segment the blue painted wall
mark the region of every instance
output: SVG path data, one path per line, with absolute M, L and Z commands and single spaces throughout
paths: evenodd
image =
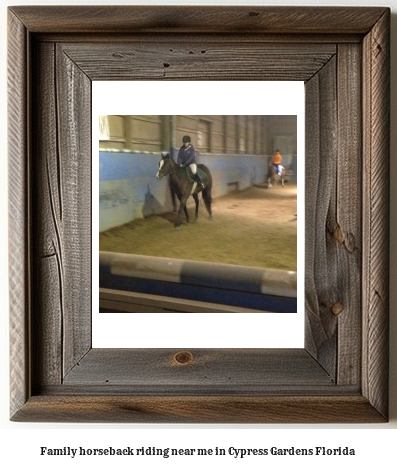
M 99 152 L 99 228 L 100 232 L 152 214 L 159 214 L 171 210 L 172 206 L 168 185 L 168 179 L 157 180 L 156 176 L 160 154 L 121 152 Z M 254 155 L 250 156 L 201 154 L 197 157 L 197 162 L 207 165 L 213 176 L 213 197 L 218 197 L 226 194 L 230 188 L 229 184 L 236 182 L 240 191 L 253 185 L 264 181 L 266 172 L 266 157 Z

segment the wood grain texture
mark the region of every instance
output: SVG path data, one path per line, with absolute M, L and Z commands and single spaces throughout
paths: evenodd
M 33 345 L 38 359 L 35 377 L 38 384 L 60 384 L 63 377 L 89 349 L 91 345 L 90 321 L 91 299 L 91 189 L 91 163 L 90 128 L 82 127 L 81 123 L 90 122 L 90 81 L 53 43 L 40 43 L 35 45 L 34 53 L 37 60 L 34 94 L 36 102 L 40 104 L 35 106 L 35 153 L 37 157 L 34 176 L 36 181 L 34 207 L 38 209 L 35 220 L 36 246 L 34 262 L 37 284 L 34 290 L 37 311 L 41 317 L 35 323 Z M 47 340 L 42 343 L 43 335 Z
M 45 64 L 53 64 L 55 59 L 55 49 L 53 44 L 45 44 L 39 47 L 34 46 L 34 52 L 38 66 L 36 67 L 33 94 L 35 98 L 33 128 L 36 162 L 31 176 L 35 182 L 32 205 L 35 210 L 33 231 L 36 236 L 34 240 L 33 273 L 33 292 L 34 312 L 41 314 L 35 316 L 32 325 L 32 349 L 35 353 L 35 360 L 33 364 L 34 390 L 37 384 L 60 384 L 62 380 L 63 320 L 64 303 L 63 294 L 62 260 L 63 252 L 62 228 L 59 223 L 59 215 L 62 205 L 62 197 L 60 193 L 58 148 L 57 143 L 57 116 L 56 109 L 55 68 Z M 52 179 L 50 175 L 57 175 L 56 180 Z
M 83 6 L 79 7 L 61 6 L 55 8 L 18 6 L 11 9 L 32 32 L 81 33 L 132 33 L 155 33 L 172 32 L 197 34 L 202 33 L 214 33 L 218 34 L 229 33 L 237 34 L 250 32 L 259 34 L 286 33 L 312 34 L 317 33 L 323 34 L 366 33 L 370 31 L 374 23 L 385 12 L 383 7 L 309 7 L 295 6 L 277 7 L 189 6 L 170 7 L 166 6 L 135 6 L 133 12 L 129 6 Z
M 363 255 L 364 265 L 363 334 L 364 352 L 362 376 L 364 393 L 376 407 L 386 415 L 388 408 L 388 392 L 389 299 L 389 182 L 384 182 L 383 173 L 389 174 L 389 153 L 390 137 L 388 127 L 390 116 L 390 60 L 389 56 L 390 40 L 389 32 L 390 12 L 387 10 L 364 40 L 364 75 L 363 79 L 364 109 L 364 138 L 363 142 L 364 174 L 364 209 L 363 236 L 367 242 Z M 382 165 L 382 172 L 377 171 Z
M 328 386 L 334 384 L 332 377 L 303 349 L 188 349 L 183 344 L 173 349 L 92 349 L 64 379 L 63 385 L 78 387 L 84 385 L 113 387 L 123 385 L 130 385 L 134 392 L 143 387 L 147 394 L 159 391 L 167 391 L 171 386 L 185 393 L 221 389 L 225 392 L 236 394 L 238 389 L 241 394 L 245 392 L 260 394 L 263 389 L 270 386 L 276 391 L 278 387 L 295 386 Z M 178 352 L 190 352 L 185 363 L 177 362 Z
M 62 262 L 64 303 L 63 322 L 64 327 L 63 366 L 65 375 L 91 347 L 91 241 L 91 161 L 92 157 L 91 146 L 91 81 L 79 67 L 77 67 L 63 51 L 59 45 L 56 50 L 56 67 L 58 148 L 60 172 L 50 174 L 54 183 L 59 178 L 60 192 L 64 206 L 58 218 L 62 227 L 63 258 Z
M 380 422 L 387 420 L 388 275 L 388 194 L 387 166 L 389 119 L 389 10 L 382 8 L 287 8 L 128 7 L 13 7 L 9 12 L 10 221 L 11 285 L 11 418 L 18 421 L 255 423 Z M 306 349 L 298 352 L 242 351 L 190 351 L 179 357 L 188 359 L 182 364 L 175 364 L 177 351 L 123 351 L 91 350 L 90 249 L 90 119 L 91 79 L 173 80 L 215 80 L 265 80 L 283 76 L 287 78 L 306 81 L 307 152 L 306 203 L 309 207 L 306 240 Z M 285 43 L 296 34 L 301 41 Z M 276 67 L 271 67 L 272 58 L 277 58 Z M 365 35 L 362 45 L 357 35 Z
M 362 174 L 361 151 L 361 53 L 359 45 L 346 45 L 338 46 L 338 53 L 306 85 L 307 144 L 306 149 L 306 310 L 307 325 L 306 347 L 336 379 L 338 384 L 359 384 L 361 372 L 361 268 L 362 252 L 361 229 Z
M 336 397 L 332 396 L 312 396 L 256 397 L 238 396 L 234 397 L 218 396 L 197 396 L 193 397 L 176 395 L 144 397 L 129 395 L 104 396 L 92 394 L 88 396 L 84 395 L 44 396 L 32 397 L 30 401 L 18 411 L 12 420 L 19 421 L 94 423 L 175 423 L 179 424 L 198 423 L 254 424 L 263 423 L 291 424 L 316 423 L 377 423 L 385 421 L 384 417 L 377 412 L 365 398 L 352 395 Z
M 338 65 L 337 111 L 338 133 L 336 162 L 335 215 L 327 233 L 335 241 L 337 281 L 334 304 L 340 306 L 338 311 L 333 313 L 338 322 L 337 384 L 359 384 L 361 376 L 362 347 L 361 330 L 362 304 L 362 258 L 363 254 L 362 225 L 363 171 L 362 164 L 362 110 L 361 101 L 362 53 L 359 45 L 338 45 Z
M 10 401 L 11 414 L 15 413 L 28 399 L 30 392 L 30 386 L 29 363 L 30 359 L 29 342 L 29 319 L 30 309 L 29 288 L 30 276 L 29 272 L 30 256 L 29 237 L 30 225 L 28 208 L 29 204 L 29 197 L 25 190 L 29 185 L 29 175 L 27 155 L 28 143 L 28 128 L 26 120 L 28 109 L 28 98 L 27 67 L 26 60 L 28 48 L 27 32 L 25 27 L 17 20 L 13 14 L 8 14 L 8 32 L 10 44 L 8 52 L 8 116 L 9 126 L 8 130 L 9 172 L 9 290 L 10 316 L 10 360 L 12 365 L 10 379 L 11 396 Z
M 336 372 L 337 340 L 337 318 L 332 312 L 332 307 L 338 300 L 338 284 L 336 240 L 328 235 L 335 223 L 335 186 L 337 155 L 336 150 L 337 139 L 336 125 L 337 121 L 336 112 L 337 108 L 336 89 L 336 58 L 334 57 L 306 84 L 306 135 L 305 162 L 306 166 L 305 181 L 306 196 L 305 201 L 305 265 L 306 347 L 331 375 L 335 378 Z
M 248 42 L 242 43 L 235 36 L 219 42 L 213 39 L 191 40 L 186 36 L 182 44 L 169 36 L 154 44 L 152 38 L 131 38 L 127 44 L 116 44 L 107 42 L 95 44 L 66 44 L 63 51 L 93 80 L 265 80 L 294 80 L 307 81 L 328 62 L 329 58 L 336 53 L 336 46 L 332 44 L 263 44 L 261 48 L 257 48 L 257 42 Z

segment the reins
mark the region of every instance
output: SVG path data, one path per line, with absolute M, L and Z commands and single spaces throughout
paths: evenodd
M 171 171 L 166 173 L 160 169 L 159 171 L 161 174 L 162 172 L 164 176 L 168 176 L 173 174 L 177 172 L 177 170 L 179 170 L 183 168 L 187 168 L 185 167 L 177 167 L 175 164 L 174 166 L 174 170 Z

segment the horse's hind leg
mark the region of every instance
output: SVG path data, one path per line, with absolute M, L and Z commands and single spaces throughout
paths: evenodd
M 199 198 L 197 194 L 193 194 L 193 196 L 195 203 L 195 216 L 194 221 L 196 221 L 198 217 L 199 205 Z

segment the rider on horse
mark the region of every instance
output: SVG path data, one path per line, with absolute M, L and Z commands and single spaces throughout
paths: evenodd
M 191 145 L 191 140 L 190 136 L 185 135 L 182 140 L 183 144 L 179 151 L 177 159 L 177 164 L 181 166 L 181 167 L 185 167 L 189 166 L 190 170 L 194 179 L 200 186 L 203 190 L 204 185 L 197 171 L 196 156 L 195 150 L 192 144 Z
M 281 174 L 281 170 L 280 166 L 282 159 L 282 157 L 278 149 L 277 149 L 273 155 L 272 156 L 272 162 L 274 166 L 276 175 L 280 175 Z

